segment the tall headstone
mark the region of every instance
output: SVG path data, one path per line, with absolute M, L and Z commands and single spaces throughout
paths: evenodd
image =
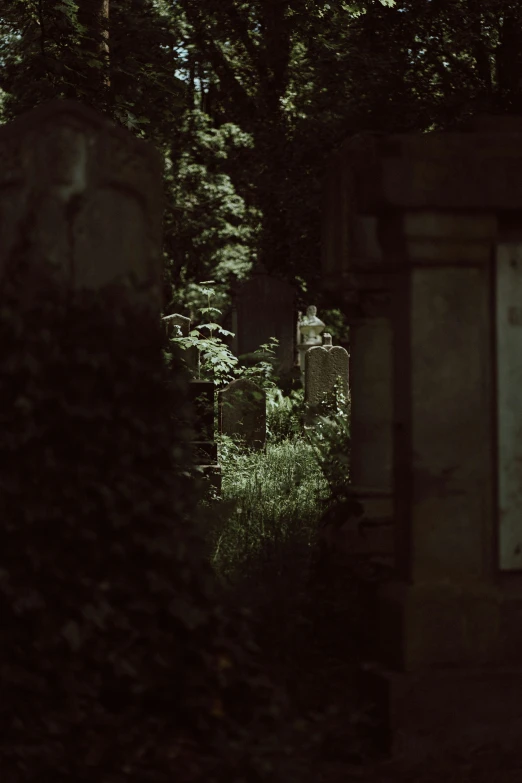
M 43 262 L 63 276 L 64 281 L 73 288 L 95 290 L 111 284 L 126 284 L 130 296 L 148 302 L 158 313 L 161 303 L 162 282 L 161 239 L 163 202 L 161 190 L 157 185 L 164 165 L 158 152 L 81 104 L 67 101 L 54 101 L 40 106 L 1 129 L 0 164 L 0 278 L 13 252 L 18 252 L 23 241 L 26 261 L 37 266 Z
M 239 436 L 248 448 L 259 449 L 264 448 L 266 437 L 266 392 L 254 382 L 248 379 L 237 379 L 220 391 L 218 395 L 219 403 L 219 428 L 221 433 L 231 436 Z
M 292 286 L 283 280 L 267 274 L 261 266 L 246 282 L 242 283 L 237 292 L 234 304 L 237 336 L 235 342 L 238 356 L 250 356 L 263 344 L 268 343 L 271 337 L 276 337 L 279 342 L 277 353 L 278 372 L 282 375 L 291 373 L 294 365 L 295 345 L 295 292 Z
M 305 402 L 312 408 L 316 407 L 330 394 L 334 391 L 336 384 L 340 384 L 340 388 L 345 398 L 348 399 L 349 379 L 349 354 L 344 348 L 332 345 L 332 338 L 330 334 L 324 333 L 324 345 L 310 347 L 305 354 Z
M 1 614 L 0 677 L 2 724 L 9 715 L 9 740 L 0 742 L 0 766 L 4 780 L 52 778 L 80 779 L 104 767 L 108 778 L 141 765 L 142 747 L 118 731 L 124 709 L 130 708 L 136 736 L 147 736 L 152 725 L 162 726 L 166 710 L 156 697 L 172 685 L 172 661 L 178 653 L 181 555 L 181 533 L 192 510 L 185 460 L 190 458 L 183 438 L 185 379 L 182 373 L 168 386 L 162 350 L 166 342 L 161 323 L 161 287 L 162 161 L 155 149 L 100 115 L 76 103 L 54 101 L 0 127 L 0 270 L 2 301 L 0 320 L 0 593 Z M 172 770 L 172 732 L 167 742 L 148 763 L 153 778 L 162 779 Z

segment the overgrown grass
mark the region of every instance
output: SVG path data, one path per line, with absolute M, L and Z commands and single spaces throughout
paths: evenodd
M 292 674 L 296 652 L 301 640 L 308 635 L 306 606 L 319 520 L 329 495 L 328 485 L 319 467 L 312 447 L 303 437 L 295 437 L 288 440 L 267 443 L 266 452 L 244 451 L 230 439 L 224 438 L 221 443 L 221 461 L 223 472 L 222 499 L 213 507 L 214 517 L 210 532 L 213 567 L 221 582 L 228 600 L 251 611 L 256 620 L 264 656 L 288 684 Z
M 220 439 L 220 461 L 222 468 L 222 496 L 209 505 L 208 529 L 212 565 L 229 600 L 251 611 L 257 622 L 258 638 L 264 660 L 278 681 L 285 683 L 294 706 L 304 714 L 320 714 L 326 754 L 359 755 L 366 742 L 365 728 L 360 733 L 355 703 L 354 679 L 359 602 L 356 590 L 328 579 L 323 585 L 317 554 L 320 522 L 326 510 L 343 498 L 348 477 L 349 425 L 349 405 L 322 407 L 313 428 L 305 431 L 302 425 L 302 393 L 283 398 L 277 389 L 268 407 L 268 440 L 265 451 L 256 452 L 245 450 L 241 444 L 225 437 Z
M 307 559 L 316 534 L 317 523 L 329 494 L 328 485 L 319 467 L 312 447 L 301 437 L 274 443 L 268 442 L 265 452 L 243 451 L 227 437 L 222 440 L 220 457 L 223 471 L 222 498 L 229 515 L 215 529 L 215 547 L 212 559 L 215 569 L 229 584 L 255 578 L 253 573 L 260 568 L 269 570 L 274 578 L 286 578 L 288 569 L 288 546 L 297 547 L 302 557 Z
M 326 463 L 333 464 L 339 437 L 345 437 L 348 430 L 346 414 L 340 421 L 338 411 L 332 409 L 332 419 L 319 421 L 313 438 L 302 427 L 303 409 L 302 392 L 294 392 L 286 398 L 276 388 L 270 396 L 268 407 L 268 440 L 264 451 L 245 450 L 240 443 L 226 437 L 220 438 L 220 461 L 222 468 L 222 496 L 212 504 L 208 530 L 212 565 L 230 599 L 253 611 L 262 627 L 263 640 L 271 654 L 281 663 L 291 658 L 308 622 L 306 605 L 310 597 L 310 584 L 320 519 L 331 502 L 335 489 Z

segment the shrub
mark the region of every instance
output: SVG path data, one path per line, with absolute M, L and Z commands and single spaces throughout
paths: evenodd
M 4 278 L 0 325 L 0 447 L 3 467 L 0 476 L 0 612 L 2 619 L 0 657 L 1 721 L 0 770 L 9 783 L 43 780 L 112 781 L 301 781 L 299 732 L 288 718 L 284 694 L 269 682 L 257 658 L 249 617 L 243 612 L 222 609 L 195 517 L 196 500 L 188 470 L 186 380 L 175 356 L 168 371 L 164 363 L 161 325 L 136 304 L 132 306 L 118 289 L 95 292 L 70 292 L 63 283 L 18 260 Z

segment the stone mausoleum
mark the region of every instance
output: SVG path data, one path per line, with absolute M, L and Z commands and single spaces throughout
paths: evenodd
M 388 519 L 395 574 L 377 593 L 375 644 L 364 677 L 387 722 L 392 750 L 446 743 L 462 743 L 498 736 L 508 742 L 522 733 L 522 118 L 482 117 L 462 131 L 390 136 L 375 134 L 351 138 L 334 157 L 327 178 L 322 266 L 325 290 L 339 293 L 339 301 L 349 319 L 351 339 L 350 374 L 352 415 L 351 493 L 364 504 L 380 500 L 380 515 Z

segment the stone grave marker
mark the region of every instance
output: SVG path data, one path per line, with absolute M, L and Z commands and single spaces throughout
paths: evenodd
M 280 341 L 276 352 L 278 365 L 278 372 L 282 375 L 291 373 L 294 365 L 295 343 L 295 316 L 294 311 L 295 293 L 293 287 L 283 280 L 267 274 L 261 266 L 250 279 L 241 284 L 236 295 L 234 305 L 234 329 L 236 333 L 235 346 L 238 356 L 250 355 L 273 336 Z
M 189 317 L 178 314 L 173 314 L 168 316 L 164 316 L 162 320 L 167 330 L 167 334 L 173 337 L 177 336 L 173 327 L 177 325 L 180 329 L 182 337 L 188 337 L 189 335 L 191 322 Z
M 334 390 L 336 382 L 340 380 L 342 390 L 346 398 L 348 397 L 349 369 L 349 354 L 344 348 L 332 345 L 332 336 L 324 333 L 324 345 L 310 347 L 305 354 L 305 400 L 312 408 L 320 404 L 326 395 Z
M 130 298 L 144 302 L 158 313 L 161 305 L 162 254 L 161 243 L 163 208 L 161 182 L 163 162 L 157 150 L 88 108 L 76 102 L 56 100 L 40 106 L 1 127 L 0 145 L 0 276 L 22 241 L 26 241 L 25 258 L 36 269 L 43 262 L 62 276 L 71 288 L 98 290 L 110 285 L 124 285 Z
M 266 435 L 266 392 L 253 381 L 246 379 L 238 379 L 231 383 L 219 392 L 219 428 L 221 433 L 231 436 L 240 436 L 247 447 L 259 450 L 265 447 Z
M 140 749 L 114 735 L 106 754 L 107 727 L 115 725 L 111 700 L 100 699 L 102 683 L 93 661 L 114 661 L 110 691 L 113 704 L 130 695 L 130 681 L 141 682 L 143 699 L 134 699 L 133 724 L 142 736 L 153 722 L 165 719 L 155 694 L 173 680 L 169 660 L 179 620 L 172 608 L 179 600 L 181 583 L 171 578 L 180 551 L 178 530 L 186 517 L 182 506 L 186 449 L 167 420 L 170 399 L 182 405 L 186 390 L 183 383 L 172 396 L 165 391 L 161 307 L 162 253 L 162 162 L 158 151 L 101 115 L 74 102 L 53 100 L 0 127 L 0 270 L 3 307 L 0 342 L 2 442 L 0 505 L 0 589 L 3 619 L 16 618 L 2 638 L 0 653 L 0 682 L 4 711 L 15 719 L 16 742 L 0 749 L 0 764 L 3 780 L 35 779 L 63 768 L 73 780 L 93 763 L 92 748 L 99 748 L 103 757 L 129 762 L 129 769 L 140 763 Z M 79 718 L 90 737 L 65 759 L 62 745 Z M 117 627 L 119 622 L 141 654 L 123 658 Z M 172 768 L 168 747 L 158 750 L 155 771 L 160 779 Z M 67 668 L 67 696 L 57 708 L 51 682 L 59 682 Z M 52 712 L 53 722 L 33 719 Z M 45 622 L 35 622 L 35 613 L 45 612 Z M 28 682 L 33 698 L 22 698 Z M 20 656 L 20 639 L 28 642 Z M 10 671 L 16 656 L 17 673 Z
M 195 462 L 204 476 L 208 479 L 218 492 L 221 486 L 221 471 L 218 463 L 217 446 L 215 439 L 214 410 L 215 396 L 215 384 L 211 381 L 192 380 L 189 385 L 189 391 L 194 413 L 194 439 L 192 443 Z
M 169 338 L 176 337 L 188 337 L 190 332 L 191 322 L 190 318 L 179 314 L 173 314 L 168 316 L 164 316 L 162 319 L 168 334 Z M 199 370 L 199 353 L 196 347 L 194 346 L 181 351 L 181 356 L 185 361 L 190 372 L 197 375 Z M 181 333 L 176 333 L 175 326 L 178 326 Z

